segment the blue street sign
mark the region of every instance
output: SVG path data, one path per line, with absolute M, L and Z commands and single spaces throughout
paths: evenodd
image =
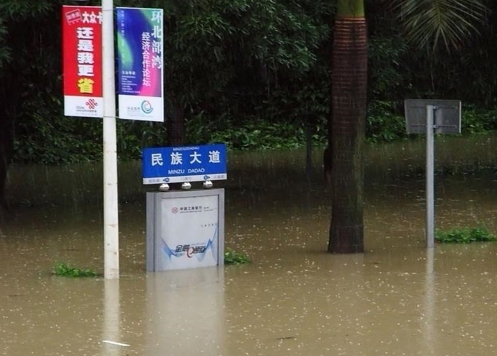
M 206 145 L 179 147 L 170 147 L 148 148 L 143 149 L 142 171 L 143 175 L 143 184 L 177 183 L 212 180 L 222 180 L 227 179 L 226 158 L 226 146 L 223 144 L 214 144 L 210 145 Z

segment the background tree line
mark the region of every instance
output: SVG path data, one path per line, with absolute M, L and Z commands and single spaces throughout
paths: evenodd
M 166 86 L 168 122 L 176 124 L 187 143 L 222 141 L 237 149 L 248 149 L 278 147 L 295 147 L 303 143 L 307 127 L 315 141 L 324 144 L 328 138 L 326 124 L 330 110 L 330 59 L 336 1 L 272 0 L 115 0 L 115 6 L 160 7 L 165 9 L 166 43 Z M 101 120 L 65 118 L 62 113 L 60 6 L 69 3 L 58 0 L 4 0 L 0 5 L 0 178 L 5 176 L 7 162 L 57 164 L 97 160 L 101 158 Z M 497 3 L 488 0 L 488 18 L 470 43 L 455 50 L 434 50 L 428 44 L 421 50 L 406 37 L 398 10 L 388 1 L 366 0 L 365 4 L 368 21 L 369 62 L 368 109 L 366 136 L 370 141 L 387 142 L 404 138 L 403 99 L 408 98 L 433 98 L 462 99 L 465 109 L 462 129 L 466 132 L 480 132 L 495 129 L 497 74 L 496 23 Z M 120 121 L 118 125 L 118 151 L 121 159 L 139 159 L 141 147 L 168 144 L 168 134 L 174 129 L 171 125 Z M 88 5 L 100 5 L 100 1 L 89 1 Z

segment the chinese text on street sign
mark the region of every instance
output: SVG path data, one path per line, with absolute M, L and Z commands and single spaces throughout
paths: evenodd
M 62 6 L 63 53 L 64 111 L 65 116 L 94 117 L 103 117 L 102 69 L 102 54 L 101 50 L 102 38 L 102 13 L 100 7 L 92 6 Z
M 126 119 L 148 121 L 164 121 L 163 84 L 163 9 L 129 8 L 117 8 L 117 26 L 118 30 L 117 37 L 118 67 L 117 71 L 118 83 L 119 118 Z
M 143 150 L 143 184 L 179 183 L 188 182 L 214 180 L 222 180 L 227 179 L 226 160 L 226 146 L 223 144 L 215 144 L 211 145 L 206 145 L 182 147 L 147 148 Z

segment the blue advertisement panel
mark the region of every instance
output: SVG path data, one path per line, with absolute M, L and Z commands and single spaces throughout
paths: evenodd
M 226 158 L 226 146 L 223 144 L 214 144 L 210 145 L 204 145 L 180 147 L 171 147 L 145 148 L 143 151 L 142 168 L 143 176 L 143 184 L 176 183 L 227 179 Z
M 163 9 L 127 8 L 117 8 L 117 28 L 118 70 L 119 118 L 126 119 L 150 121 L 164 121 L 163 105 Z

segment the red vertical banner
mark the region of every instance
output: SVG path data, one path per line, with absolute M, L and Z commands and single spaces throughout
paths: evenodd
M 64 116 L 93 117 L 103 117 L 102 69 L 102 14 L 101 7 L 93 6 L 62 6 L 63 60 L 63 79 L 64 101 Z

